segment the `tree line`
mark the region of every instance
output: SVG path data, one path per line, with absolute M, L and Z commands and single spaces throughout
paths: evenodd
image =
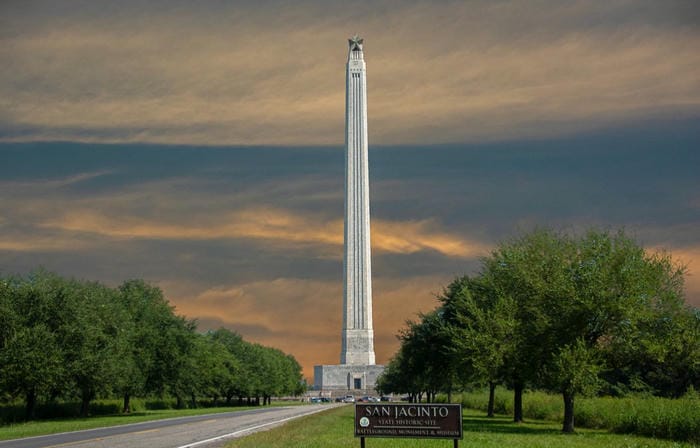
M 27 420 L 34 417 L 37 402 L 80 399 L 80 415 L 88 415 L 90 401 L 98 397 L 120 397 L 123 401 L 123 412 L 130 412 L 131 397 L 175 397 L 178 407 L 195 406 L 200 399 L 224 400 L 226 404 L 243 403 L 267 404 L 272 396 L 295 395 L 304 391 L 300 364 L 293 357 L 277 349 L 247 342 L 237 333 L 224 329 L 203 333 L 197 332 L 196 322 L 177 315 L 160 289 L 141 280 L 128 280 L 115 289 L 98 283 L 65 278 L 42 269 L 25 276 L 0 276 L 0 401 L 24 400 Z
M 409 321 L 399 335 L 401 346 L 378 381 L 381 392 L 409 393 L 412 399 L 420 399 L 424 392 L 430 401 L 437 392 L 448 393 L 477 385 L 488 385 L 490 391 L 488 415 L 493 417 L 494 393 L 497 384 L 505 385 L 514 392 L 514 422 L 523 419 L 523 392 L 527 387 L 561 393 L 564 403 L 563 432 L 574 432 L 574 398 L 581 394 L 621 395 L 639 393 L 678 398 L 691 388 L 700 389 L 700 310 L 685 305 L 683 283 L 686 269 L 674 261 L 669 253 L 647 251 L 624 233 L 591 230 L 579 237 L 548 230 L 537 231 L 503 242 L 482 260 L 477 275 L 458 277 L 438 296 L 440 306 L 415 321 Z

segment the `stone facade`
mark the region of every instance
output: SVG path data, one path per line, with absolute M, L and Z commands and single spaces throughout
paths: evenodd
M 383 372 L 384 367 L 380 365 L 344 365 L 320 365 L 314 367 L 314 389 L 326 391 L 346 391 L 351 394 L 354 391 L 372 391 L 375 387 L 377 378 Z
M 375 361 L 373 341 L 371 262 L 369 191 L 367 122 L 366 66 L 363 56 L 363 40 L 356 36 L 349 40 L 349 49 L 346 70 L 346 125 L 345 184 L 344 267 L 343 326 L 340 364 L 373 365 Z
M 349 40 L 348 60 L 346 67 L 345 190 L 344 259 L 343 327 L 341 337 L 340 365 L 319 365 L 314 368 L 314 389 L 327 390 L 374 390 L 377 378 L 383 370 L 383 366 L 375 365 L 375 356 L 373 338 L 370 225 L 368 157 L 366 69 L 363 53 L 363 39 L 355 36 Z

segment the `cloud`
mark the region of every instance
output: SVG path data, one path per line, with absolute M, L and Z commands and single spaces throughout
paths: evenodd
M 302 364 L 306 377 L 313 378 L 313 365 L 338 363 L 339 358 L 342 323 L 342 283 L 300 278 L 277 278 L 269 281 L 260 281 L 203 288 L 178 281 L 161 282 L 161 286 L 169 299 L 177 308 L 177 312 L 200 321 L 200 330 L 217 328 L 221 326 L 238 331 L 247 339 L 279 348 L 294 355 Z M 415 318 L 417 310 L 429 311 L 437 305 L 434 296 L 450 279 L 443 277 L 418 277 L 407 279 L 374 277 L 374 310 L 375 350 L 378 363 L 386 363 L 399 346 L 395 336 L 406 320 Z
M 250 239 L 275 245 L 290 246 L 319 245 L 343 247 L 343 224 L 341 220 L 326 221 L 310 214 L 306 215 L 280 209 L 257 207 L 224 214 L 192 218 L 181 218 L 176 222 L 165 222 L 138 216 L 117 216 L 95 210 L 72 210 L 42 223 L 40 227 L 63 231 L 102 235 L 109 238 L 128 239 L 170 239 L 191 240 Z M 409 254 L 425 250 L 432 250 L 449 257 L 475 257 L 486 253 L 490 247 L 476 241 L 471 241 L 445 231 L 433 220 L 401 222 L 381 220 L 372 220 L 372 249 L 378 252 Z
M 82 238 L 73 238 L 61 236 L 33 236 L 26 238 L 3 235 L 0 238 L 0 251 L 21 252 L 57 252 L 83 250 L 94 248 L 95 244 Z
M 588 130 L 660 115 L 698 115 L 700 108 L 700 54 L 700 35 L 683 3 L 618 1 L 605 3 L 540 1 L 533 3 L 487 1 L 463 3 L 364 2 L 351 9 L 339 3 L 302 2 L 291 6 L 273 3 L 266 9 L 256 3 L 229 5 L 211 2 L 205 7 L 187 5 L 152 7 L 127 2 L 116 12 L 101 1 L 87 11 L 40 2 L 35 8 L 6 7 L 8 30 L 0 35 L 0 59 L 7 61 L 0 73 L 0 141 L 67 140 L 93 142 L 148 142 L 227 145 L 238 144 L 343 144 L 345 37 L 355 32 L 346 24 L 361 23 L 367 44 L 370 143 L 374 144 L 435 143 L 544 137 Z M 57 20 L 66 26 L 49 26 Z
M 667 250 L 671 255 L 675 261 L 686 267 L 685 285 L 686 297 L 688 304 L 700 309 L 700 246 L 688 246 L 686 247 L 677 247 L 669 249 L 658 249 L 661 250 Z

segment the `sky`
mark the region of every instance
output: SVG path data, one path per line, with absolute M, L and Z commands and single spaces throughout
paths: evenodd
M 130 278 L 142 278 L 161 287 L 178 313 L 197 320 L 201 330 L 223 327 L 240 332 L 246 339 L 280 348 L 298 358 L 310 380 L 314 365 L 339 362 L 342 296 L 344 90 L 347 38 L 358 32 L 364 39 L 367 68 L 374 317 L 377 363 L 386 363 L 398 348 L 397 333 L 407 320 L 438 305 L 435 297 L 455 276 L 477 273 L 480 259 L 501 241 L 542 226 L 573 233 L 590 228 L 624 230 L 651 251 L 665 250 L 687 267 L 686 302 L 700 308 L 700 7 L 696 1 L 490 1 L 438 2 L 228 1 L 4 1 L 0 3 L 0 274 L 24 274 L 41 267 L 69 276 L 117 285 Z

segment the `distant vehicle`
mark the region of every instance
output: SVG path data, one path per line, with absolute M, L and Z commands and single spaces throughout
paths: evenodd
M 331 399 L 327 397 L 321 397 L 321 402 L 326 403 L 330 403 L 331 401 Z
M 346 395 L 343 399 L 342 401 L 345 403 L 353 403 L 356 401 L 353 395 Z
M 365 396 L 363 397 L 359 398 L 358 397 L 357 402 L 379 402 L 380 400 L 379 398 L 372 396 Z
M 380 401 L 387 402 L 391 401 L 391 397 L 387 396 L 381 396 L 380 399 Z
M 337 397 L 335 400 L 335 402 L 339 403 L 344 401 L 344 397 Z
M 321 397 L 311 397 L 310 400 L 311 403 L 321 403 L 323 402 L 323 398 Z

